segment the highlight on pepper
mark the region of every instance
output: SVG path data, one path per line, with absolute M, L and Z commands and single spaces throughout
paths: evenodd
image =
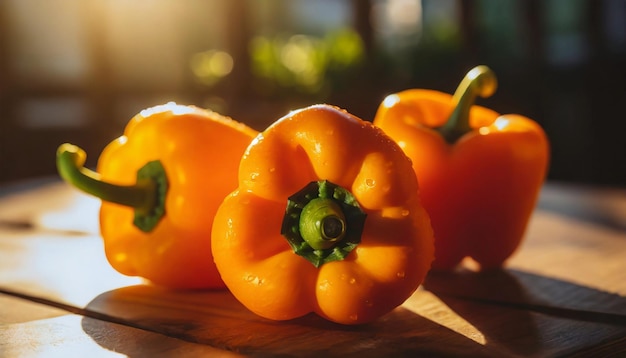
M 500 114 L 492 110 L 475 104 L 476 98 L 492 96 L 497 88 L 497 77 L 489 67 L 481 65 L 469 71 L 453 95 L 426 89 L 410 89 L 388 96 L 379 107 L 373 123 L 395 140 L 412 161 L 414 170 L 419 180 L 422 203 L 430 214 L 435 236 L 435 258 L 433 269 L 452 269 L 468 256 L 485 269 L 501 267 L 520 245 L 548 169 L 549 142 L 542 128 L 533 120 L 518 114 Z
M 222 201 L 214 220 L 212 238 L 213 257 L 225 283 L 234 296 L 246 307 L 262 317 L 277 320 L 288 320 L 312 313 L 341 324 L 356 324 L 369 322 L 391 311 L 405 301 L 423 281 L 433 259 L 434 246 L 429 218 L 419 201 L 417 181 L 409 160 L 394 141 L 373 125 L 335 107 L 327 105 L 314 105 L 290 113 L 273 123 L 250 144 L 240 162 L 238 187 Z
M 211 256 L 211 227 L 214 215 L 223 198 L 237 187 L 237 170 L 239 160 L 257 132 L 247 126 L 208 110 L 171 103 L 144 109 L 129 121 L 123 135 L 109 143 L 99 157 L 96 172 L 84 167 L 86 154 L 81 148 L 67 143 L 60 146 L 57 152 L 57 166 L 60 176 L 75 187 L 102 200 L 100 212 L 100 229 L 107 258 L 113 268 L 125 275 L 142 277 L 155 284 L 173 288 L 220 288 L 225 287 Z

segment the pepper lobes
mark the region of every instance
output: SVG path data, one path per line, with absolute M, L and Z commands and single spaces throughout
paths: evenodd
M 62 177 L 79 188 L 102 199 L 100 214 L 100 229 L 107 258 L 113 268 L 125 275 L 142 277 L 158 285 L 179 289 L 222 288 L 224 284 L 212 260 L 210 244 L 213 217 L 223 198 L 237 186 L 237 170 L 239 159 L 257 132 L 242 124 L 213 112 L 195 107 L 169 103 L 140 111 L 126 126 L 124 134 L 107 145 L 99 157 L 96 173 L 82 167 L 87 156 L 80 148 L 67 144 L 60 146 L 57 155 L 57 164 Z
M 433 90 L 412 89 L 388 96 L 379 107 L 373 123 L 382 129 L 396 141 L 413 162 L 413 168 L 420 181 L 422 203 L 430 214 L 435 235 L 435 269 L 452 269 L 469 255 L 484 269 L 501 267 L 519 246 L 547 172 L 549 157 L 549 142 L 542 128 L 533 120 L 518 114 L 501 115 L 490 109 L 472 104 L 477 96 L 487 97 L 495 92 L 497 81 L 492 71 L 487 66 L 478 66 L 469 72 L 453 96 Z
M 397 145 L 379 129 L 338 108 L 326 105 L 314 105 L 288 114 L 271 125 L 253 141 L 242 158 L 239 170 L 239 186 L 221 204 L 214 221 L 212 247 L 215 261 L 226 285 L 240 302 L 258 315 L 275 320 L 287 320 L 313 312 L 329 320 L 344 324 L 355 324 L 371 321 L 400 305 L 415 291 L 428 271 L 433 255 L 432 231 L 427 214 L 419 203 L 417 182 L 410 161 Z

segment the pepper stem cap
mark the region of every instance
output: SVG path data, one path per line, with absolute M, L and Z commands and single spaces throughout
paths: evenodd
M 285 237 L 295 253 L 305 258 L 316 267 L 326 263 L 345 259 L 352 250 L 360 243 L 367 214 L 362 210 L 354 197 L 347 189 L 325 180 L 311 182 L 293 195 L 289 197 L 280 233 Z

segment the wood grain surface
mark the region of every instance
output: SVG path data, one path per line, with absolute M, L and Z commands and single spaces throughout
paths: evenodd
M 626 235 L 620 224 L 626 222 L 623 191 L 592 191 L 548 185 L 529 226 L 523 246 L 511 259 L 505 270 L 477 273 L 470 262 L 456 272 L 431 272 L 423 286 L 400 307 L 375 322 L 359 326 L 344 326 L 328 322 L 314 315 L 284 322 L 265 320 L 248 311 L 226 291 L 173 291 L 143 284 L 140 279 L 119 275 L 106 262 L 97 228 L 98 202 L 73 190 L 62 183 L 52 182 L 0 196 L 0 356 L 17 357 L 56 353 L 71 356 L 88 352 L 92 355 L 151 356 L 243 355 L 262 356 L 475 356 L 483 357 L 626 356 Z M 594 214 L 586 219 L 583 209 L 558 211 L 559 207 L 569 208 L 573 202 L 591 207 Z

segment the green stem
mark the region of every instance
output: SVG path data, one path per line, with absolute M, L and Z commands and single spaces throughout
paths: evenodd
M 281 233 L 286 239 L 296 254 L 305 258 L 316 267 L 328 262 L 342 260 L 360 243 L 366 217 L 355 198 L 348 190 L 330 182 L 322 180 L 323 181 L 312 182 L 293 195 L 289 197 L 281 229 Z
M 60 146 L 57 151 L 57 168 L 60 175 L 64 180 L 82 191 L 106 201 L 130 207 L 135 209 L 135 217 L 134 224 L 141 230 L 147 232 L 151 231 L 165 214 L 164 202 L 168 184 L 162 164 L 158 161 L 149 162 L 137 172 L 137 182 L 133 185 L 118 185 L 106 182 L 101 180 L 100 174 L 84 167 L 86 152 L 77 146 L 66 143 Z
M 346 229 L 346 220 L 340 205 L 333 199 L 318 198 L 312 200 L 305 205 L 300 214 L 299 227 L 300 233 L 303 239 L 314 249 L 327 249 L 332 247 L 344 237 Z
M 437 129 L 441 135 L 445 138 L 448 143 L 453 144 L 466 133 L 472 130 L 469 121 L 471 108 L 474 104 L 477 96 L 484 98 L 490 97 L 497 90 L 497 79 L 494 72 L 488 66 L 480 65 L 469 71 L 459 85 L 453 97 L 453 101 L 455 108 L 445 124 Z

